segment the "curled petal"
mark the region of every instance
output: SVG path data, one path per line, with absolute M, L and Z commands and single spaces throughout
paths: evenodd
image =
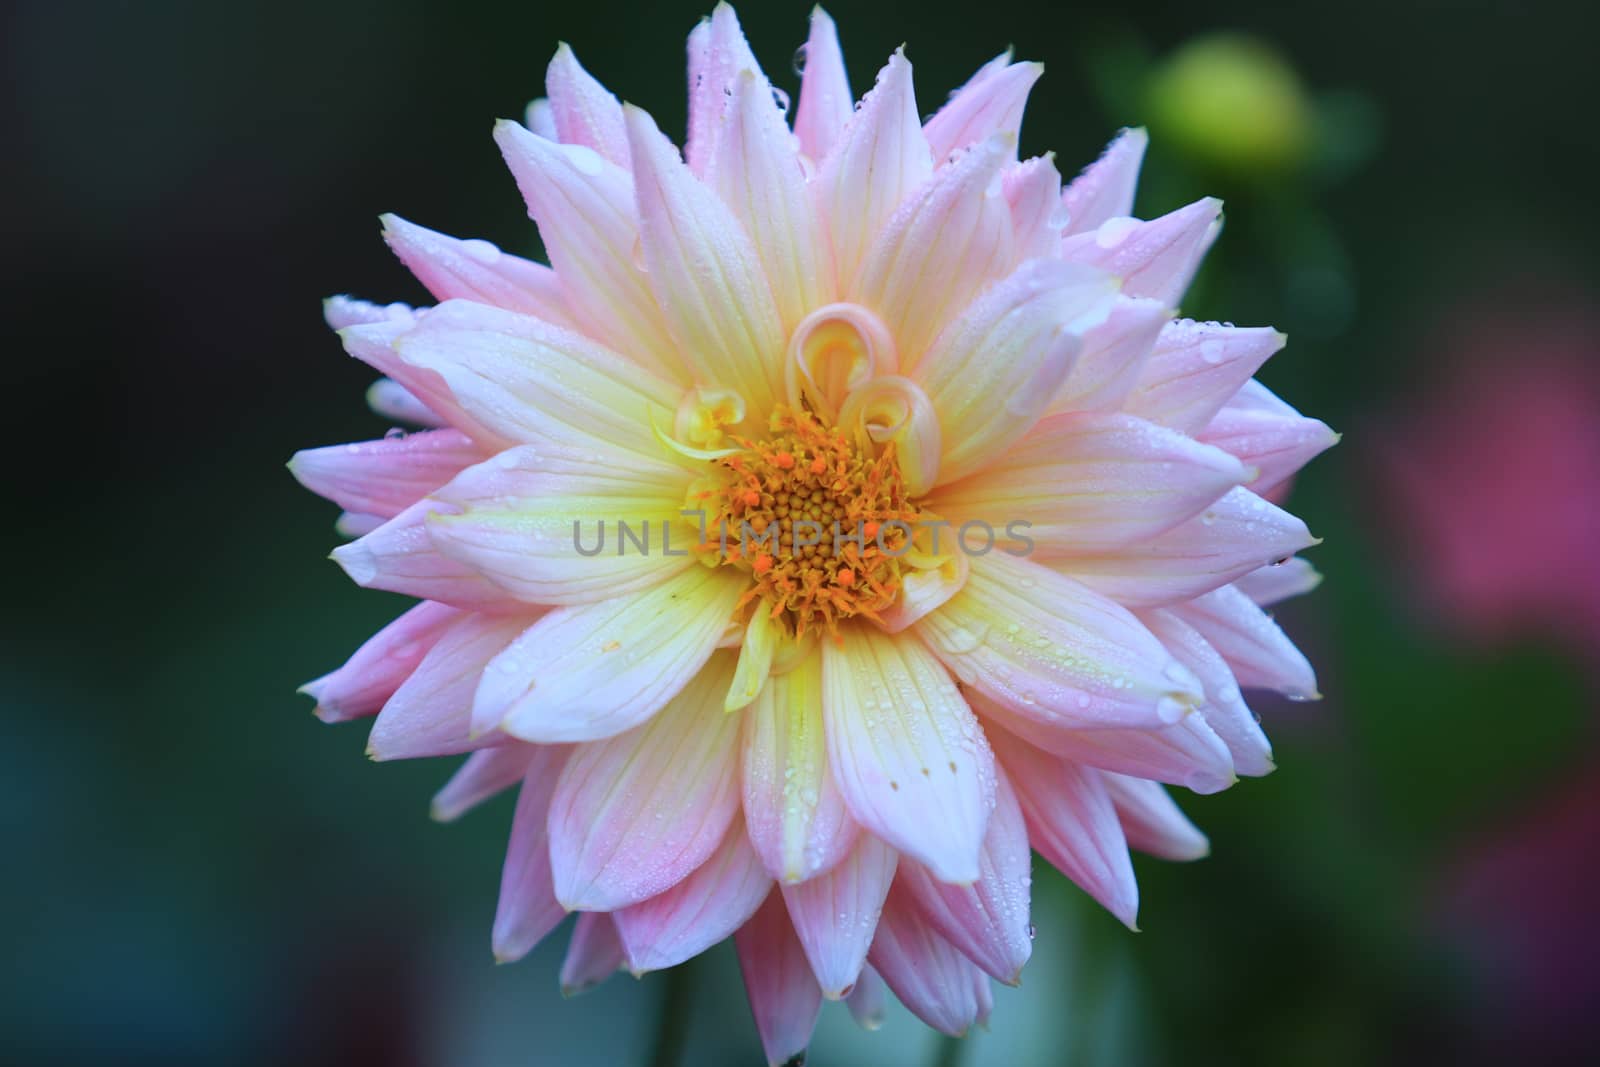
M 957 150 L 983 141 L 998 132 L 1010 135 L 1013 146 L 1019 132 L 1028 95 L 1044 70 L 1042 64 L 1031 62 L 1013 64 L 1008 61 L 1002 65 L 988 64 L 951 97 L 923 127 L 935 160 L 944 160 Z
M 1165 324 L 1125 404 L 1126 411 L 1192 435 L 1205 426 L 1271 356 L 1283 348 L 1287 336 L 1268 327 L 1244 328 L 1184 319 Z
M 1211 197 L 1147 222 L 1119 216 L 1103 221 L 1093 233 L 1081 233 L 1065 238 L 1061 253 L 1066 260 L 1098 266 L 1123 279 L 1123 291 L 1132 296 L 1154 298 L 1169 306 L 1177 305 L 1222 226 L 1221 202 Z
M 1014 153 L 1014 137 L 1001 133 L 965 151 L 962 156 L 929 179 L 897 209 L 870 244 L 853 287 L 844 290 L 879 313 L 897 341 L 903 366 L 913 367 L 948 316 L 948 309 L 968 304 L 990 282 L 1004 276 L 1015 264 L 1009 206 L 1001 192 L 1000 169 Z
M 779 892 L 773 891 L 751 919 L 735 934 L 734 941 L 749 1001 L 769 1067 L 802 1062 L 821 1008 L 822 995 L 791 924 Z
M 876 376 L 894 374 L 898 364 L 894 339 L 878 317 L 858 304 L 838 303 L 816 309 L 799 323 L 790 337 L 785 365 L 785 395 L 792 408 L 805 403 L 830 422 L 836 417 L 848 394 Z
M 915 381 L 896 375 L 889 375 L 873 379 L 850 393 L 840 411 L 838 426 L 863 436 L 879 447 L 892 443 L 907 492 L 914 497 L 926 493 L 938 478 L 942 439 L 940 421 L 929 398 Z
M 851 118 L 854 103 L 834 22 L 819 4 L 811 12 L 809 35 L 804 48 L 804 67 L 794 123 L 794 133 L 804 154 L 814 161 L 823 159 Z
M 1098 159 L 1074 179 L 1062 194 L 1062 204 L 1069 214 L 1065 235 L 1080 234 L 1098 229 L 1108 219 L 1131 216 L 1137 182 L 1148 139 L 1143 127 L 1122 130 Z
M 750 838 L 772 876 L 788 883 L 802 882 L 832 867 L 849 851 L 857 833 L 829 768 L 823 720 L 820 655 L 804 657 L 792 671 L 770 677 L 745 715 L 743 730 L 743 805 Z
M 781 887 L 788 914 L 825 998 L 836 1000 L 850 993 L 864 965 L 897 865 L 897 854 L 871 834 L 861 834 L 850 853 L 831 869 L 806 881 Z
M 1239 588 L 1230 585 L 1170 609 L 1174 614 L 1199 631 L 1228 664 L 1242 686 L 1275 689 L 1293 698 L 1307 699 L 1316 697 L 1318 688 L 1312 665 L 1270 616 Z
M 988 291 L 947 326 L 911 374 L 927 391 L 943 431 L 945 447 L 939 470 L 942 481 L 952 481 L 980 468 L 1028 431 L 1070 374 L 1086 334 L 1112 310 L 1112 280 L 1101 272 L 1052 260 L 1032 260 Z
M 562 43 L 547 68 L 546 81 L 551 121 L 559 142 L 587 147 L 621 168 L 629 168 L 630 160 L 621 106 L 615 97 L 584 69 L 569 46 Z
M 526 750 L 526 768 L 519 794 L 503 871 L 492 937 L 493 951 L 498 962 L 510 962 L 521 958 L 534 948 L 567 915 L 553 893 L 547 827 L 547 817 L 554 787 L 568 753 L 564 747 L 513 746 Z
M 921 621 L 915 629 L 964 685 L 1007 707 L 1013 713 L 1053 728 L 1112 726 L 1159 727 L 1177 721 L 1202 698 L 1197 680 L 1176 662 L 1132 614 L 1114 602 L 1035 563 L 999 552 L 971 559 L 968 582 L 957 596 Z
M 966 583 L 969 571 L 968 557 L 964 551 L 955 550 L 951 549 L 924 567 L 902 571 L 900 594 L 891 608 L 881 613 L 882 628 L 889 633 L 899 633 L 909 628 L 953 598 Z M 930 512 L 923 511 L 924 523 L 929 520 Z M 924 533 L 918 529 L 916 536 L 919 541 Z M 929 531 L 930 537 L 938 531 Z
M 1111 797 L 1099 773 L 1042 751 L 999 730 L 993 738 L 999 758 L 1015 789 L 1034 849 L 1126 925 L 1136 930 L 1138 892 L 1125 837 Z
M 472 613 L 462 616 L 441 636 L 415 670 L 386 703 L 369 734 L 368 753 L 375 761 L 455 754 L 503 742 L 502 734 L 475 734 L 471 727 L 472 696 L 485 666 L 539 617 L 536 613 L 503 617 Z
M 903 1004 L 929 1027 L 951 1036 L 962 1037 L 973 1024 L 986 1018 L 989 1004 L 988 977 L 925 921 L 909 891 L 897 882 L 884 912 L 870 954 L 871 963 Z
M 768 411 L 782 384 L 779 376 L 784 337 L 778 310 L 755 249 L 728 207 L 686 167 L 646 113 L 630 106 L 625 111 L 636 175 L 636 202 L 641 224 L 641 250 L 651 288 L 665 314 L 668 330 L 697 384 L 720 386 L 738 391 L 757 413 Z
M 443 604 L 424 601 L 405 612 L 364 643 L 341 668 L 304 685 L 300 690 L 316 700 L 316 716 L 326 722 L 337 722 L 374 715 L 416 668 L 427 652 L 460 616 L 459 610 Z
M 290 472 L 306 488 L 350 511 L 388 519 L 440 488 L 464 469 L 484 459 L 484 451 L 466 435 L 454 429 L 439 429 L 351 444 L 298 451 L 289 463 Z
M 504 252 L 492 243 L 481 239 L 461 240 L 418 226 L 390 213 L 381 217 L 386 243 L 438 301 L 461 298 L 532 315 L 556 325 L 571 327 L 575 324 L 565 305 L 557 276 L 551 268 Z
M 716 852 L 692 873 L 665 892 L 612 913 L 631 970 L 637 975 L 682 963 L 728 938 L 751 917 L 768 895 L 773 883 L 749 843 L 742 820 L 735 817 Z
M 1130 847 L 1160 858 L 1177 861 L 1189 861 L 1203 858 L 1209 854 L 1209 843 L 1206 837 L 1183 813 L 1164 788 L 1156 782 L 1103 771 L 1101 777 L 1111 797 Z
M 1198 516 L 1160 535 L 1108 554 L 1083 554 L 1049 561 L 1048 565 L 1125 605 L 1140 607 L 1164 606 L 1197 597 L 1276 560 L 1284 559 L 1318 542 L 1299 519 L 1243 488 L 1234 488 Z
M 603 911 L 579 914 L 573 929 L 560 973 L 561 995 L 571 997 L 587 992 L 617 972 L 624 965 L 624 952 L 612 915 Z
M 1031 955 L 1032 939 L 1029 911 L 1032 854 L 1022 811 L 1005 774 L 997 768 L 996 806 L 983 847 L 980 878 L 970 886 L 953 886 L 938 881 L 913 859 L 902 860 L 899 877 L 922 914 L 944 938 L 995 979 L 1013 986 L 1020 982 L 1020 972 Z
M 486 669 L 473 701 L 473 725 L 478 731 L 497 727 L 522 739 L 546 742 L 585 741 L 611 737 L 646 721 L 682 690 L 710 658 L 745 585 L 730 573 L 696 565 L 642 592 L 586 604 L 556 608 L 514 642 Z M 715 702 L 720 708 L 731 672 Z
M 473 752 L 442 789 L 435 794 L 431 807 L 431 818 L 441 822 L 453 821 L 480 804 L 520 781 L 537 754 L 537 746 L 507 742 Z
M 992 756 L 972 712 L 941 665 L 926 648 L 908 635 L 890 636 L 870 626 L 858 626 L 843 635 L 843 642 L 822 641 L 824 717 L 832 771 L 854 819 L 868 830 L 927 865 L 940 880 L 971 883 L 979 874 L 979 856 L 993 798 Z
M 720 701 L 733 672 L 731 657 L 724 652 L 650 721 L 620 736 L 577 747 L 563 770 L 551 804 L 550 828 L 553 875 L 557 898 L 572 910 L 615 910 L 663 893 L 712 857 L 738 812 L 736 719 L 720 712 Z
M 824 158 L 815 185 L 819 206 L 828 227 L 837 277 L 842 291 L 849 291 L 870 244 L 910 191 L 920 186 L 933 171 L 932 156 L 920 124 L 912 85 L 911 66 L 899 49 L 878 74 L 874 88 L 867 93 Z

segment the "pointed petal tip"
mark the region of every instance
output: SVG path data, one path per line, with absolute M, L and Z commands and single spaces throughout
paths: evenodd
M 376 578 L 378 570 L 376 558 L 369 548 L 358 540 L 335 548 L 330 554 L 329 558 L 336 562 L 357 585 L 366 587 Z

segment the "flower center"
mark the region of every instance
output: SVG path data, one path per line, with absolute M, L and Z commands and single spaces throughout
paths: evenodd
M 869 443 L 857 448 L 839 428 L 827 426 L 810 412 L 779 405 L 769 419 L 769 436 L 761 442 L 732 437 L 742 450 L 715 460 L 720 488 L 711 490 L 709 511 L 716 519 L 707 532 L 723 564 L 744 568 L 755 582 L 742 603 L 759 598 L 795 637 L 816 626 L 833 633 L 840 620 L 859 615 L 875 620 L 894 603 L 901 584 L 901 557 L 910 549 L 918 513 L 908 500 L 892 441 L 874 450 Z

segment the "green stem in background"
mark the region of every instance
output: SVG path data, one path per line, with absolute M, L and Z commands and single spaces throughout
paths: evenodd
M 669 969 L 662 974 L 664 987 L 651 1062 L 652 1067 L 682 1067 L 684 1047 L 687 1035 L 692 996 L 692 979 L 688 963 Z
M 959 1067 L 965 1058 L 967 1044 L 965 1040 L 944 1035 L 940 1035 L 932 1063 L 932 1067 Z

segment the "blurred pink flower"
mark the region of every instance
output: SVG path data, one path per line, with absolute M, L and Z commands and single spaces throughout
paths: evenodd
M 1499 640 L 1518 633 L 1547 633 L 1592 651 L 1600 633 L 1600 429 L 1600 324 L 1547 297 L 1532 305 L 1505 294 L 1493 301 L 1496 313 L 1473 313 L 1433 344 L 1450 359 L 1431 376 L 1428 390 L 1371 435 L 1389 511 L 1405 534 L 1410 564 L 1444 617 L 1482 640 Z
M 347 511 L 338 560 L 358 583 L 422 600 L 309 690 L 329 722 L 376 714 L 369 749 L 377 760 L 473 753 L 434 801 L 441 820 L 521 783 L 492 938 L 497 957 L 514 960 L 578 910 L 561 983 L 576 991 L 616 971 L 670 968 L 732 935 L 767 1056 L 779 1063 L 804 1050 L 823 998 L 843 998 L 870 1025 L 886 986 L 931 1027 L 957 1035 L 990 1013 L 990 981 L 1015 982 L 1030 953 L 1031 848 L 1131 926 L 1138 903 L 1128 847 L 1179 860 L 1208 848 L 1158 782 L 1210 793 L 1272 769 L 1271 752 L 1239 686 L 1315 695 L 1313 670 L 1260 606 L 1311 589 L 1317 575 L 1291 555 L 1315 541 L 1298 519 L 1262 498 L 1335 438 L 1251 380 L 1284 340 L 1275 330 L 1170 320 L 1221 221 L 1218 202 L 1204 200 L 1149 222 L 1129 217 L 1145 135 L 1129 130 L 1065 190 L 1050 157 L 1016 160 L 1017 129 L 1039 65 L 997 57 L 921 124 L 907 59 L 897 51 L 854 107 L 832 21 L 814 13 L 793 129 L 725 4 L 691 33 L 689 133 L 683 159 L 644 111 L 622 106 L 561 47 L 525 127 L 502 121 L 495 136 L 539 226 L 551 268 L 387 217 L 386 239 L 442 304 L 422 311 L 334 298 L 326 311 L 349 351 L 386 375 L 370 396 L 378 411 L 432 430 L 297 454 L 293 473 Z M 600 519 L 644 527 L 656 550 L 585 552 Z M 806 518 L 834 528 L 831 549 L 799 544 Z M 772 539 L 721 545 L 717 519 Z M 952 530 L 1006 528 L 1000 546 Z

